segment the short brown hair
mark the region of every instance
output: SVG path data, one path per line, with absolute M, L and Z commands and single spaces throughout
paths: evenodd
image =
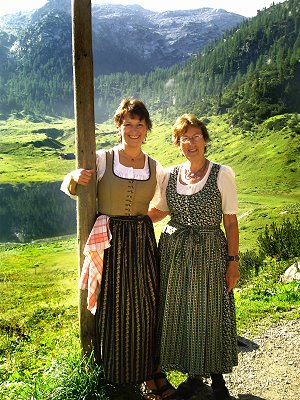
M 123 122 L 125 114 L 129 113 L 130 117 L 137 116 L 141 122 L 141 120 L 145 120 L 147 128 L 147 131 L 151 131 L 152 127 L 152 123 L 147 109 L 143 102 L 137 99 L 131 98 L 124 98 L 121 102 L 115 113 L 114 118 L 115 124 L 118 129 L 121 126 Z
M 173 126 L 172 127 L 172 135 L 173 143 L 178 147 L 180 143 L 180 139 L 186 132 L 189 126 L 193 126 L 196 127 L 200 129 L 203 136 L 205 142 L 207 143 L 211 140 L 210 139 L 207 128 L 206 128 L 205 124 L 194 115 L 192 114 L 183 114 L 182 116 L 178 117 Z

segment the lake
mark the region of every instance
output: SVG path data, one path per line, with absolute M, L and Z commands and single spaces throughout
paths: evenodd
M 66 235 L 76 233 L 76 202 L 60 191 L 61 182 L 49 182 L 45 183 L 28 183 L 12 185 L 10 184 L 0 184 L 0 242 L 11 242 L 24 243 L 38 239 Z

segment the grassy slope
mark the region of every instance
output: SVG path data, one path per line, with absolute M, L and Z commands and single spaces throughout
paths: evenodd
M 67 356 L 74 349 L 79 350 L 77 308 L 77 265 L 74 239 L 60 241 L 8 247 L 0 247 L 0 299 L 0 399 L 32 398 L 30 396 L 18 397 L 16 393 L 22 392 L 21 383 L 32 385 L 34 375 L 42 373 L 45 369 L 50 367 L 53 360 L 63 355 Z
M 42 119 L 22 118 L 14 118 L 12 117 L 7 120 L 0 120 L 0 158 L 1 162 L 0 183 L 36 182 L 55 181 L 60 180 L 62 175 L 74 166 L 74 161 L 70 161 L 59 158 L 60 153 L 73 151 L 74 145 L 74 121 L 65 119 L 54 119 L 50 117 L 46 117 Z M 61 141 L 62 135 L 65 139 Z
M 295 134 L 288 126 L 292 116 L 280 116 L 272 118 L 250 132 L 243 132 L 237 128 L 232 128 L 225 117 L 211 117 L 208 126 L 212 141 L 207 155 L 211 160 L 232 166 L 236 172 L 239 197 L 239 215 L 241 235 L 241 247 L 243 251 L 249 248 L 254 247 L 257 235 L 265 224 L 275 220 L 279 221 L 288 216 L 292 216 L 299 212 L 300 197 L 299 182 L 299 159 L 297 155 L 299 151 L 299 135 Z M 41 120 L 11 118 L 6 121 L 0 121 L 0 156 L 1 160 L 0 183 L 37 182 L 61 180 L 65 173 L 73 169 L 75 164 L 74 160 L 64 160 L 59 157 L 60 153 L 74 152 L 74 121 L 65 119 L 54 119 L 49 117 Z M 165 166 L 178 163 L 183 160 L 178 151 L 171 143 L 171 125 L 157 123 L 150 134 L 145 149 L 151 155 L 157 159 Z M 96 130 L 97 148 L 110 146 L 117 143 L 117 138 L 112 124 L 98 125 Z M 277 124 L 278 130 L 269 129 Z M 162 224 L 157 224 L 158 232 Z

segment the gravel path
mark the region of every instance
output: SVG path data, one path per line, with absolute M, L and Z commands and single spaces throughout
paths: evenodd
M 290 320 L 280 320 L 276 325 L 271 325 L 262 329 L 262 333 L 257 336 L 251 337 L 249 334 L 239 338 L 239 364 L 234 369 L 232 374 L 225 375 L 226 384 L 233 399 L 237 400 L 300 400 L 300 319 Z M 214 400 L 210 386 L 204 386 L 202 390 L 193 396 L 190 400 Z M 209 379 L 206 383 L 210 384 Z
M 232 374 L 225 375 L 226 382 L 233 399 L 246 400 L 300 400 L 300 319 L 296 320 L 283 320 L 276 324 L 264 329 L 263 333 L 257 336 L 251 337 L 246 335 L 240 339 L 239 365 L 234 369 Z M 193 396 L 193 400 L 211 400 L 211 396 L 209 388 L 204 388 L 203 392 Z
M 260 335 L 251 339 L 250 347 L 239 353 L 239 365 L 235 368 L 233 373 L 225 377 L 231 394 L 237 399 L 248 400 L 300 400 L 300 320 L 283 320 L 276 325 L 269 327 Z
M 257 326 L 258 335 L 254 336 L 249 333 L 245 333 L 243 337 L 239 337 L 239 363 L 234 369 L 233 373 L 225 375 L 226 384 L 229 390 L 233 400 L 300 400 L 300 319 L 283 319 L 275 324 L 267 325 L 266 321 L 262 321 L 263 325 Z M 205 383 L 189 400 L 215 400 L 210 385 L 212 381 L 208 380 Z M 124 400 L 124 397 L 118 397 L 119 400 Z M 132 400 L 132 396 L 125 398 Z

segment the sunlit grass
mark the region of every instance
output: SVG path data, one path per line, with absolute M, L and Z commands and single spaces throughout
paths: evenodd
M 211 140 L 207 155 L 211 160 L 232 166 L 236 172 L 239 194 L 256 195 L 291 193 L 299 193 L 299 186 L 297 176 L 299 169 L 298 145 L 297 136 L 287 125 L 279 131 L 269 130 L 267 121 L 250 132 L 245 132 L 230 125 L 230 121 L 224 116 L 210 117 L 208 124 Z M 5 167 L 0 176 L 0 182 L 7 183 L 11 182 L 54 181 L 60 180 L 65 173 L 74 168 L 75 164 L 74 160 L 64 160 L 59 157 L 59 152 L 74 152 L 75 136 L 74 120 L 68 119 L 55 119 L 47 116 L 42 120 L 11 118 L 0 123 L 0 149 L 7 149 L 0 152 Z M 171 143 L 171 123 L 156 122 L 143 148 L 165 166 L 176 164 L 183 160 L 177 148 Z M 97 148 L 107 148 L 118 143 L 116 130 L 112 122 L 95 126 Z M 51 138 L 57 142 L 45 142 L 43 147 L 34 142 L 41 142 L 42 138 Z M 17 166 L 25 161 L 26 175 Z M 63 147 L 57 149 L 58 144 Z M 9 169 L 10 164 L 13 168 Z

